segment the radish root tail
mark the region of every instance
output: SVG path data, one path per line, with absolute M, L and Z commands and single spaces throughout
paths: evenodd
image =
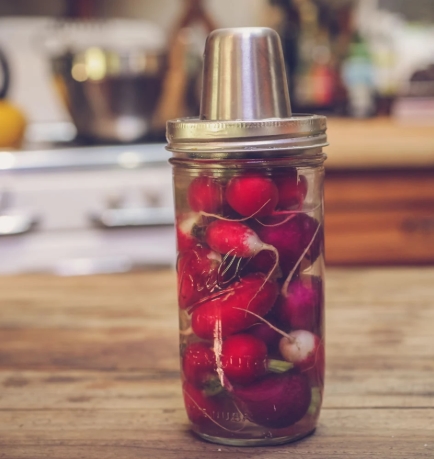
M 274 246 L 266 244 L 263 244 L 262 248 L 261 249 L 258 253 L 262 251 L 270 251 L 274 253 L 275 257 L 275 261 L 274 265 L 271 269 L 260 288 L 258 289 L 247 305 L 246 312 L 249 311 L 250 313 L 249 308 L 251 303 L 257 296 L 264 287 L 265 285 L 269 280 L 277 268 L 279 264 L 279 254 L 277 250 Z
M 281 292 L 282 295 L 286 298 L 288 294 L 287 292 L 288 286 L 291 281 L 294 274 L 299 265 L 304 258 L 311 247 L 320 229 L 321 226 L 318 222 L 318 226 L 311 240 L 305 249 L 293 268 L 290 272 L 282 287 Z
M 207 217 L 215 218 L 219 220 L 227 221 L 232 222 L 243 222 L 248 220 L 252 218 L 260 212 L 266 206 L 267 206 L 271 199 L 270 199 L 264 203 L 258 210 L 249 216 L 241 218 L 242 219 L 232 219 L 221 216 L 217 214 L 213 214 L 202 211 L 201 210 L 200 215 Z
M 241 308 L 233 308 L 242 311 L 244 311 L 254 316 L 261 321 L 266 324 L 271 328 L 282 336 L 286 338 L 292 343 L 296 340 L 292 337 L 282 330 L 272 324 L 264 318 L 253 312 L 249 310 Z

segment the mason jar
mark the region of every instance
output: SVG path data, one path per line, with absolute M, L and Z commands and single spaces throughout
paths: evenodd
M 177 279 L 180 332 L 180 351 L 182 386 L 186 412 L 194 432 L 207 441 L 236 446 L 279 444 L 299 439 L 315 431 L 322 401 L 324 381 L 324 263 L 323 208 L 324 153 L 326 122 L 325 117 L 313 115 L 292 115 L 284 106 L 279 116 L 256 119 L 243 117 L 232 119 L 206 103 L 207 54 L 206 50 L 201 116 L 196 119 L 171 120 L 167 126 L 168 149 L 172 152 L 177 242 Z M 223 29 L 207 40 L 208 55 L 216 52 L 216 35 L 220 44 L 230 35 L 232 46 L 244 47 L 236 37 L 245 39 L 244 29 Z M 251 46 L 265 38 L 279 51 L 280 43 L 271 29 L 249 29 Z

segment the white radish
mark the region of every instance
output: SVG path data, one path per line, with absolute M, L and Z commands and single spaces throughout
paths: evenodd
M 177 219 L 177 223 L 176 227 L 178 247 L 178 251 L 181 252 L 188 250 L 192 248 L 199 242 L 193 235 L 193 231 L 194 227 L 200 223 L 201 217 L 200 213 L 195 213 L 191 212 L 186 214 L 180 215 Z
M 282 356 L 285 360 L 294 364 L 294 366 L 304 371 L 313 367 L 316 363 L 317 359 L 319 356 L 319 350 L 321 345 L 321 341 L 319 337 L 308 331 L 304 330 L 297 330 L 288 334 L 288 336 L 281 339 L 279 345 L 279 349 Z

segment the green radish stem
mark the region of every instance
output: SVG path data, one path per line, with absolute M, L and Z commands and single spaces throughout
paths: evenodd
M 312 387 L 311 392 L 311 403 L 308 409 L 307 413 L 311 415 L 313 415 L 317 413 L 321 404 L 322 399 L 320 387 Z
M 219 378 L 210 378 L 205 384 L 204 393 L 208 396 L 214 396 L 220 393 L 224 390 L 224 388 L 221 383 Z
M 274 359 L 269 359 L 268 362 L 268 370 L 274 373 L 284 373 L 288 371 L 293 368 L 294 368 L 294 364 L 290 362 Z

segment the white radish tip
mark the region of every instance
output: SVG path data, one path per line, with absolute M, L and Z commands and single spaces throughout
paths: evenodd
M 201 217 L 199 213 L 191 213 L 193 214 L 188 214 L 182 218 L 181 218 L 178 226 L 182 233 L 187 234 L 191 233 L 191 231 L 195 225 L 199 222 L 200 217 Z

